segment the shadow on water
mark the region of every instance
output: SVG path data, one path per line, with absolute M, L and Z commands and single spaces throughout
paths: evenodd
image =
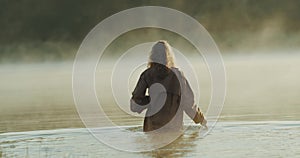
M 187 154 L 191 154 L 195 149 L 196 145 L 197 147 L 197 141 L 198 143 L 200 138 L 201 140 L 199 133 L 200 135 L 199 129 L 200 131 L 200 126 L 190 126 L 192 127 L 188 127 L 184 134 L 179 137 L 173 142 L 168 145 L 158 149 L 148 152 L 143 152 L 143 154 L 148 156 L 155 157 L 174 157 L 178 158 L 187 156 Z

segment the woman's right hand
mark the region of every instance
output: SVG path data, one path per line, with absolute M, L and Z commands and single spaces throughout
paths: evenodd
M 208 129 L 207 125 L 207 121 L 205 117 L 204 116 L 203 122 L 202 120 L 201 124 L 205 129 Z

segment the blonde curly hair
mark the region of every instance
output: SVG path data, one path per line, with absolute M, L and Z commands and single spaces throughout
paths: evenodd
M 171 47 L 168 43 L 167 41 L 163 40 L 159 40 L 152 48 L 152 49 L 149 56 L 148 67 L 152 67 L 155 64 L 160 64 L 164 65 L 169 68 L 175 67 L 174 57 L 173 52 Z

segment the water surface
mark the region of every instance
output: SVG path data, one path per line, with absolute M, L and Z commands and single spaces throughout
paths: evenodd
M 81 128 L 65 129 L 19 132 L 5 133 L 0 135 L 0 141 L 2 157 L 213 157 L 265 157 L 299 157 L 300 153 L 299 149 L 300 143 L 300 121 L 264 121 L 250 122 L 242 121 L 240 122 L 219 122 L 212 132 L 204 138 L 199 135 L 200 126 L 192 126 L 186 130 L 182 136 L 172 143 L 162 148 L 149 152 L 136 153 L 120 151 L 106 145 L 98 141 L 89 133 L 87 129 Z M 121 127 L 134 133 L 141 132 L 142 126 L 124 126 Z M 109 133 L 118 132 L 117 128 L 103 128 L 97 130 L 104 130 Z M 123 140 L 110 140 L 115 141 L 123 146 L 133 145 L 134 144 L 122 144 L 123 141 L 129 138 L 124 137 Z M 134 145 L 138 145 L 143 143 L 142 142 L 136 141 Z M 145 139 L 148 139 L 145 134 Z M 121 135 L 124 133 L 118 133 Z

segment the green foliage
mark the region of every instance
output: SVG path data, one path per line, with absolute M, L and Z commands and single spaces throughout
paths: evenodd
M 16 1 L 8 0 L 0 0 L 0 57 L 1 61 L 5 60 L 13 56 L 18 56 L 26 51 L 29 54 L 43 56 L 37 54 L 50 54 L 46 52 L 54 53 L 55 58 L 62 56 L 73 56 L 75 52 L 71 51 L 60 52 L 56 50 L 58 46 L 54 44 L 51 51 L 44 51 L 44 47 L 48 49 L 49 43 L 54 43 L 68 45 L 72 45 L 74 50 L 77 48 L 87 33 L 97 24 L 102 20 L 107 17 L 122 10 L 134 7 L 149 5 L 170 7 L 186 13 L 198 20 L 212 35 L 222 48 L 227 48 L 236 47 L 235 43 L 246 38 L 250 38 L 249 33 L 255 36 L 270 33 L 279 35 L 271 36 L 273 38 L 280 38 L 279 41 L 284 41 L 291 35 L 299 34 L 300 26 L 300 1 L 298 0 L 233 0 L 220 1 L 216 0 L 175 0 L 161 1 L 157 0 L 151 1 L 123 0 L 125 1 L 113 0 L 104 0 L 106 1 L 92 0 L 87 1 L 81 0 L 45 0 L 41 1 L 35 0 L 20 0 Z M 30 51 L 43 46 L 42 51 Z M 268 32 L 268 27 L 272 27 L 274 31 Z M 270 40 L 263 38 L 264 42 Z M 32 48 L 36 43 L 38 47 Z M 21 46 L 23 50 L 17 49 Z M 11 55 L 11 53 L 18 53 L 15 55 Z M 66 53 L 70 55 L 60 55 Z M 13 49 L 8 47 L 14 46 Z

